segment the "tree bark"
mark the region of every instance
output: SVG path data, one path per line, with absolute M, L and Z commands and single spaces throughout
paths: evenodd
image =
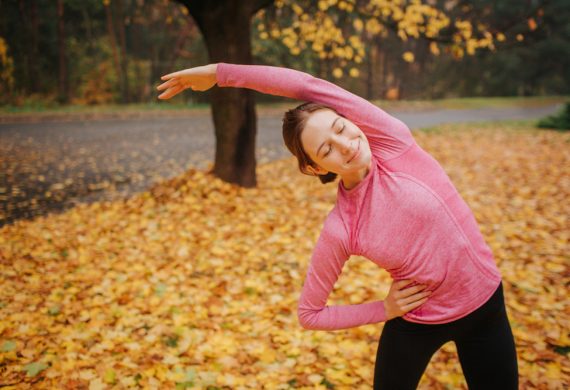
M 24 85 L 25 93 L 27 94 L 40 92 L 41 88 L 39 75 L 40 75 L 38 64 L 38 27 L 39 23 L 38 19 L 37 4 L 36 0 L 28 2 L 24 0 L 19 0 L 19 7 L 20 17 L 22 21 L 23 38 L 25 54 L 24 56 L 25 60 L 25 80 Z
M 126 29 L 123 9 L 121 0 L 114 0 L 115 7 L 118 23 L 116 24 L 118 28 L 119 43 L 120 53 L 120 65 L 122 93 L 122 103 L 130 103 L 130 92 L 128 76 L 128 62 L 126 42 L 126 38 L 125 29 Z
M 123 82 L 121 78 L 121 70 L 118 51 L 117 49 L 117 45 L 114 28 L 114 23 L 113 18 L 112 11 L 110 7 L 110 2 L 108 3 L 104 3 L 105 7 L 107 26 L 108 33 L 110 40 L 113 54 L 113 58 L 116 72 L 118 78 L 120 82 L 121 94 L 123 94 L 124 89 Z
M 367 90 L 366 95 L 368 100 L 373 100 L 375 97 L 375 88 L 376 79 L 375 74 L 378 70 L 377 65 L 377 45 L 371 41 L 373 41 L 373 37 L 367 37 L 368 44 L 369 50 L 369 57 L 367 63 L 367 85 L 366 83 Z
M 383 48 L 380 40 L 375 40 L 374 45 L 377 53 L 377 57 L 380 57 L 378 61 L 378 73 L 382 76 L 379 84 L 379 88 L 378 95 L 380 99 L 386 99 L 386 94 L 390 86 L 388 82 L 388 68 L 387 63 L 386 50 Z
M 211 97 L 213 121 L 215 126 L 216 144 L 215 161 L 212 173 L 225 181 L 247 187 L 257 186 L 256 173 L 255 143 L 257 128 L 257 120 L 253 90 L 242 88 L 213 88 Z M 238 64 L 252 64 L 250 31 L 251 16 L 258 10 L 270 4 L 274 0 L 222 0 L 213 2 L 209 1 L 177 0 L 186 7 L 203 35 L 211 63 L 224 62 Z
M 58 95 L 58 101 L 63 104 L 67 103 L 69 99 L 67 76 L 66 57 L 65 42 L 66 38 L 65 34 L 64 11 L 64 0 L 58 0 L 57 4 L 58 26 L 58 40 L 59 62 Z

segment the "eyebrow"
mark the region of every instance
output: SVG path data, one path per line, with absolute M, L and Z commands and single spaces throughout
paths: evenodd
M 317 156 L 318 156 L 321 149 L 324 145 L 325 145 L 326 141 L 322 143 L 317 150 L 316 155 Z M 334 129 L 334 126 L 337 120 L 338 120 L 342 117 L 338 116 L 337 117 L 334 121 L 333 121 L 331 125 L 331 129 Z

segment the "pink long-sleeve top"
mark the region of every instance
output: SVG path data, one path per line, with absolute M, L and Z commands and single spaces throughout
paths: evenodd
M 327 105 L 359 127 L 368 139 L 372 154 L 372 167 L 362 181 L 348 191 L 339 180 L 336 203 L 327 216 L 312 254 L 300 296 L 297 311 L 300 324 L 306 329 L 325 330 L 343 329 L 387 321 L 383 300 L 359 304 L 326 306 L 327 300 L 346 262 L 352 254 L 363 256 L 388 271 L 394 280 L 410 279 L 419 284 L 425 284 L 432 293 L 424 304 L 401 316 L 408 321 L 429 324 L 447 323 L 465 316 L 483 305 L 492 295 L 501 281 L 501 275 L 489 246 L 485 242 L 470 208 L 462 198 L 439 163 L 416 143 L 408 127 L 401 121 L 364 99 L 332 83 L 297 70 L 282 67 L 218 63 L 216 77 L 219 87 L 238 87 L 251 89 L 264 93 Z

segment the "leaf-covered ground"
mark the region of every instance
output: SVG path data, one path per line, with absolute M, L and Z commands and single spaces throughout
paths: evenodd
M 298 172 L 294 158 L 258 166 L 258 189 L 244 189 L 225 183 L 201 171 L 192 170 L 127 200 L 78 206 L 64 213 L 16 223 L 0 229 L 0 385 L 4 388 L 53 388 L 86 389 L 122 388 L 271 389 L 371 389 L 377 344 L 384 323 L 331 332 L 303 330 L 296 317 L 297 301 L 313 246 L 328 210 L 334 205 L 337 183 L 326 185 Z M 568 271 L 570 196 L 570 135 L 534 129 L 522 123 L 513 125 L 481 124 L 442 126 L 432 131 L 414 133 L 418 143 L 439 161 L 471 207 L 503 273 L 507 310 L 517 343 L 521 389 L 562 389 L 570 386 L 568 285 L 570 280 Z M 385 298 L 391 282 L 387 273 L 363 257 L 353 256 L 345 267 L 328 304 L 358 303 Z M 434 355 L 420 383 L 420 389 L 467 389 L 453 343 L 448 343 Z

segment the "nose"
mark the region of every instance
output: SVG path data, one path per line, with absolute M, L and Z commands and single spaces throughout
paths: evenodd
M 341 149 L 343 154 L 350 154 L 354 153 L 356 147 L 356 143 L 351 141 L 351 140 L 346 139 L 342 139 L 340 142 Z

